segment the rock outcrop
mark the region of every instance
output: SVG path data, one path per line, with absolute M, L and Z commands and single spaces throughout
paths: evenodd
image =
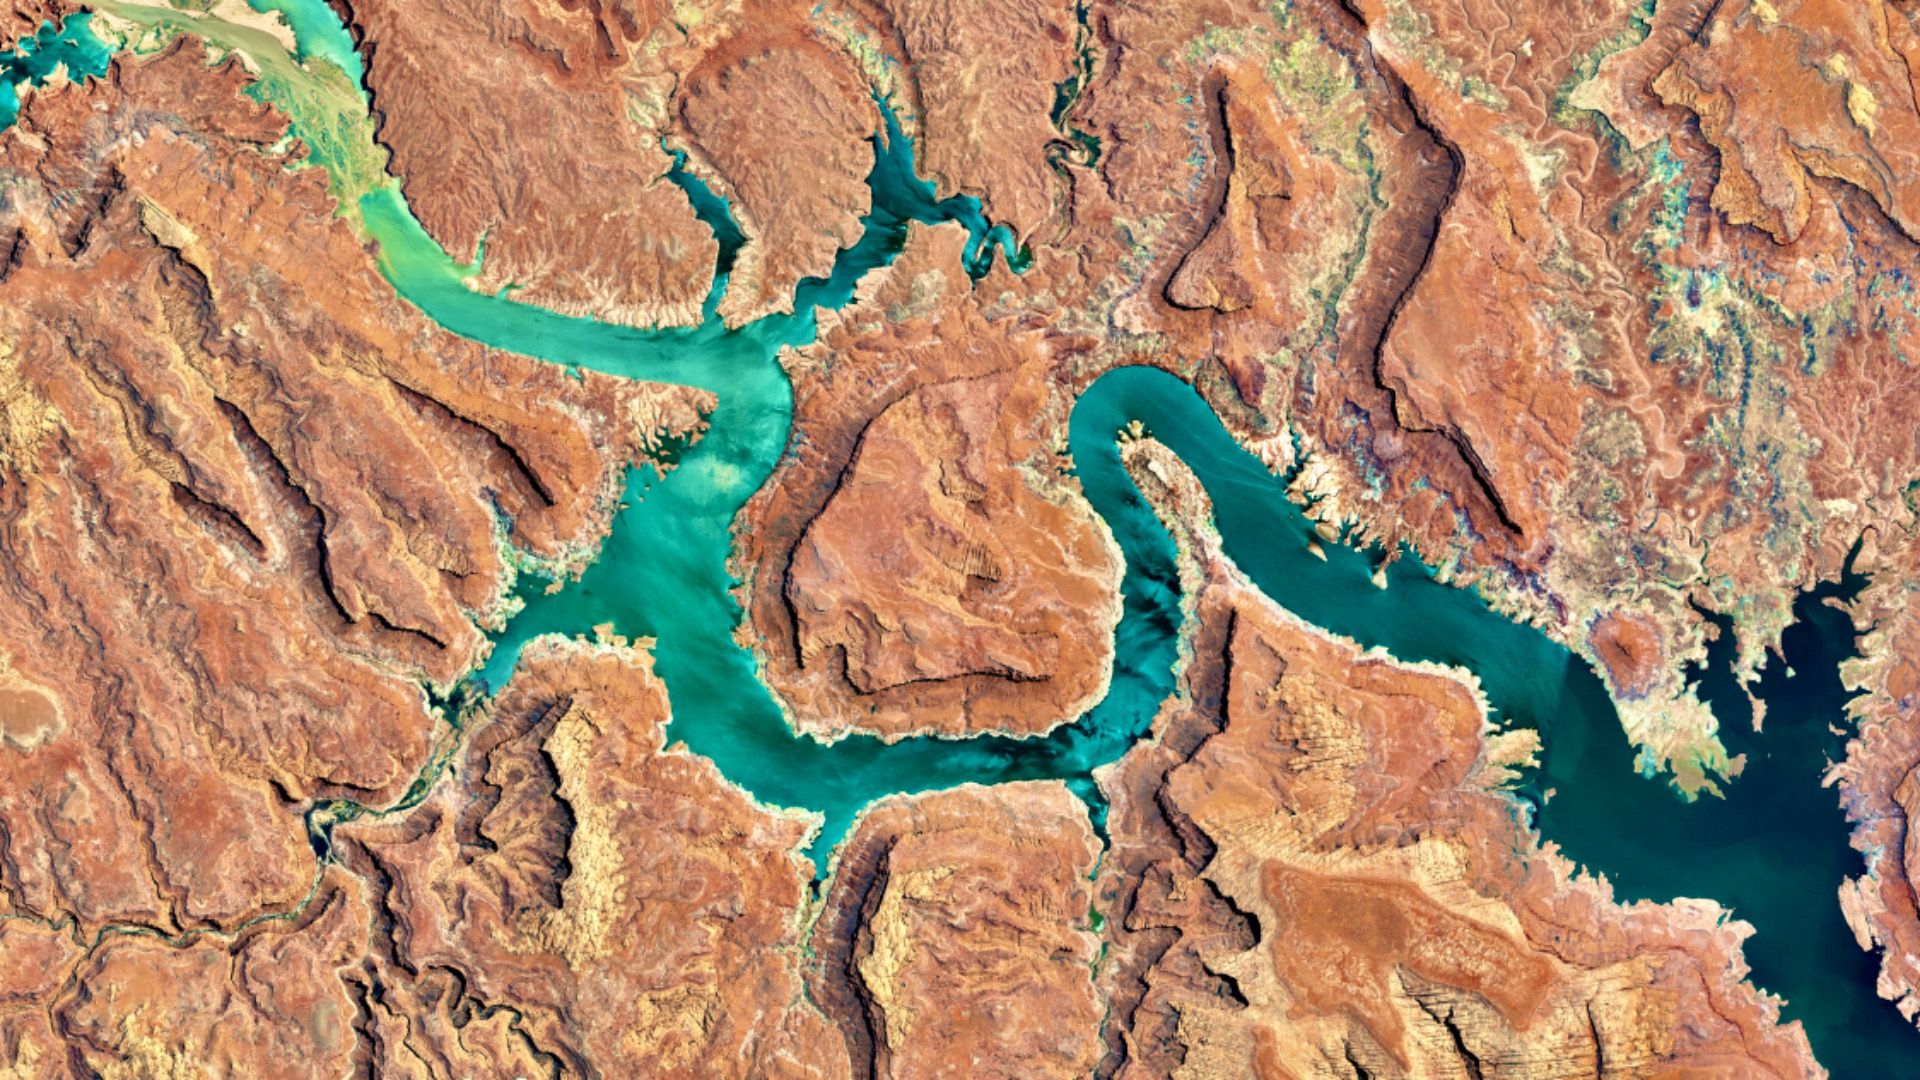
M 1198 591 L 1188 702 L 1163 714 L 1155 743 L 1137 748 L 1104 775 L 1113 847 L 1102 865 L 1100 903 L 1109 930 L 1100 979 L 1113 1005 L 1103 1075 L 1627 1076 L 1720 1071 L 1794 1077 L 1818 1072 L 1797 1026 L 1776 1027 L 1777 1006 L 1744 984 L 1738 944 L 1748 930 L 1710 902 L 1613 905 L 1605 885 L 1582 877 L 1520 824 L 1499 786 L 1533 733 L 1490 731 L 1474 685 L 1448 669 L 1399 663 L 1306 626 L 1256 592 L 1218 549 L 1198 482 L 1161 445 L 1145 439 L 1126 448 L 1131 469 L 1181 538 Z
M 1852 841 L 1865 858 L 1865 872 L 1839 885 L 1839 902 L 1862 949 L 1880 950 L 1879 994 L 1895 1003 L 1910 1022 L 1920 1018 L 1920 907 L 1916 906 L 1915 884 L 1920 878 L 1920 764 L 1920 580 L 1884 575 L 1869 584 L 1850 611 L 1861 633 L 1861 655 L 1841 668 L 1848 687 L 1862 692 L 1848 705 L 1858 732 L 1848 743 L 1846 758 L 1830 772 L 1855 827 Z M 1885 546 L 1874 557 L 1913 566 L 1914 533 L 1867 537 L 1866 546 Z
M 1798 239 L 1812 217 L 1813 176 L 1842 180 L 1868 194 L 1908 237 L 1920 239 L 1920 157 L 1920 103 L 1916 103 L 1914 65 L 1920 58 L 1920 31 L 1910 5 L 1874 0 L 1858 4 L 1829 0 L 1786 0 L 1721 6 L 1692 45 L 1680 51 L 1652 86 L 1665 101 L 1691 110 L 1722 161 L 1711 204 L 1733 223 L 1755 225 L 1783 245 Z M 1765 109 L 1738 107 L 1760 96 L 1779 105 Z
M 919 717 L 918 728 L 948 735 L 998 729 L 1030 734 L 1076 717 L 1104 696 L 1118 614 L 1113 577 L 1119 560 L 1103 530 L 1084 510 L 1037 495 L 1014 462 L 1030 455 L 1021 437 L 1036 426 L 1041 388 L 1003 374 L 924 387 L 884 410 L 860 435 L 857 450 L 822 511 L 803 533 L 786 576 L 786 598 L 797 624 L 801 665 L 828 666 L 835 649 L 851 690 L 864 697 L 926 684 L 959 684 L 959 695 L 935 689 L 930 696 L 960 697 L 963 708 L 950 722 L 937 715 Z M 1008 684 L 1047 684 L 1012 698 Z
M 730 209 L 746 236 L 718 312 L 732 326 L 772 313 L 792 311 L 795 288 L 804 277 L 825 277 L 837 252 L 860 239 L 859 220 L 872 203 L 865 181 L 874 161 L 871 140 L 882 126 L 867 89 L 845 55 L 794 27 L 768 41 L 750 26 L 701 61 L 680 97 L 679 116 L 693 145 L 731 193 Z
M 1647 763 L 1707 798 L 1737 770 L 1690 682 L 1714 616 L 1731 618 L 1741 677 L 1757 673 L 1806 585 L 1855 562 L 1874 582 L 1850 607 L 1863 638 L 1848 758 L 1833 771 L 1866 872 L 1834 888 L 1862 947 L 1882 950 L 1881 993 L 1919 1011 L 1920 603 L 1914 599 L 1919 220 L 1912 0 L 1591 2 L 839 0 L 802 4 L 333 0 L 359 43 L 372 109 L 349 117 L 366 161 L 310 156 L 242 62 L 183 40 L 86 84 L 38 87 L 0 141 L 0 1075 L 618 1075 L 1813 1075 L 1807 1042 L 1744 977 L 1741 925 L 1710 901 L 1623 905 L 1541 843 L 1502 788 L 1536 745 L 1530 732 L 1492 729 L 1469 681 L 1332 640 L 1256 594 L 1219 553 L 1182 466 L 1145 441 L 1127 451 L 1187 546 L 1190 654 L 1152 735 L 1100 777 L 1112 806 L 1101 830 L 1058 782 L 901 795 L 870 806 L 821 884 L 802 855 L 813 823 L 755 801 L 673 740 L 645 643 L 542 641 L 492 701 L 451 692 L 483 656 L 519 566 L 575 569 L 591 556 L 631 464 L 696 433 L 710 396 L 566 370 L 461 341 L 397 298 L 316 164 L 357 171 L 352 194 L 395 179 L 422 223 L 486 292 L 642 327 L 698 322 L 723 251 L 673 176 L 674 155 L 728 201 L 743 236 L 718 313 L 732 327 L 790 307 L 869 213 L 876 91 L 891 99 L 938 191 L 975 194 L 1032 252 L 971 279 L 958 225 L 919 226 L 811 343 L 781 354 L 795 396 L 791 444 L 737 523 L 733 566 L 763 676 L 808 735 L 1043 735 L 1098 701 L 1112 671 L 1122 561 L 1074 480 L 1063 437 L 1076 393 L 1117 365 L 1153 363 L 1190 381 L 1332 535 L 1411 551 L 1594 663 Z M 75 5 L 18 0 L 0 9 L 0 45 Z
M 1099 1008 L 1093 981 L 1098 940 L 1088 924 L 1097 847 L 1084 807 L 1062 784 L 1033 782 L 893 797 L 867 809 L 839 854 L 833 884 L 813 939 L 815 996 L 838 1022 L 858 1077 L 964 1076 L 1085 1077 L 1098 1057 Z
M 72 9 L 64 0 L 7 0 L 6 4 L 0 6 L 0 50 L 12 50 L 20 38 L 32 36 L 45 22 L 61 20 Z
M 517 285 L 517 298 L 552 309 L 643 326 L 695 324 L 714 273 L 718 245 L 682 190 L 666 178 L 672 162 L 660 139 L 672 74 L 642 70 L 634 61 L 685 39 L 666 11 L 650 5 L 552 5 L 530 0 L 443 0 L 404 4 L 381 0 L 337 0 L 366 59 L 366 82 L 393 170 L 422 226 L 460 263 L 482 262 L 475 287 L 490 294 Z
M 731 325 L 790 308 L 793 287 L 802 277 L 826 274 L 835 252 L 857 239 L 878 116 L 850 58 L 808 29 L 803 6 L 773 0 L 745 5 L 551 4 L 535 0 L 437 0 L 429 4 L 336 0 L 361 47 L 382 143 L 392 150 L 391 168 L 425 229 L 460 262 L 481 262 L 472 287 L 490 293 L 512 285 L 517 300 L 640 327 L 697 324 L 716 269 L 717 239 L 670 177 L 672 147 L 689 146 L 698 157 L 689 167 L 727 195 L 746 238 L 721 309 Z
M 1104 695 L 1113 655 L 1112 631 L 1119 618 L 1120 554 L 1063 469 L 1046 436 L 1062 422 L 1067 401 L 1049 375 L 1050 353 L 1037 335 L 979 317 L 960 258 L 966 234 L 956 226 L 912 230 L 901 260 L 864 284 L 862 299 L 832 317 L 819 342 L 787 359 L 796 381 L 796 448 L 745 511 L 738 534 L 750 566 L 752 614 L 770 683 L 792 704 L 799 728 L 831 737 L 858 730 L 891 738 L 919 733 L 1035 735 L 1072 721 Z M 981 288 L 1011 277 L 998 268 Z
M 209 69 L 198 47 L 183 42 L 148 60 L 118 60 L 105 81 L 39 90 L 0 141 L 0 298 L 0 788 L 0 892 L 8 912 L 81 927 L 230 928 L 298 902 L 314 878 L 300 806 L 336 794 L 380 804 L 398 797 L 424 763 L 436 721 L 422 686 L 448 686 L 478 661 L 512 575 L 501 554 L 498 511 L 512 517 L 514 542 L 561 565 L 575 561 L 605 527 L 627 463 L 667 436 L 691 432 L 711 400 L 700 393 L 567 373 L 453 338 L 397 299 L 347 225 L 335 221 L 323 174 L 277 147 L 285 122 L 239 93 L 248 77 L 235 62 Z
M 1022 239 L 1034 235 L 1054 212 L 1055 182 L 1047 166 L 1047 147 L 1058 135 L 1050 119 L 1059 86 L 1071 78 L 1078 62 L 1074 5 L 1040 0 L 874 0 L 880 12 L 873 22 L 891 33 L 898 60 L 913 74 L 905 95 L 914 103 L 920 167 L 946 193 L 966 193 L 982 198 L 995 220 L 1007 222 Z
M 503 1047 L 571 1075 L 730 1076 L 838 1076 L 846 1073 L 845 1050 L 833 1027 L 802 996 L 800 967 L 809 866 L 797 855 L 809 822 L 762 807 L 721 777 L 711 762 L 665 747 L 666 695 L 645 654 L 622 647 L 544 640 L 529 647 L 508 687 L 466 747 L 461 763 L 425 803 L 400 818 L 335 829 L 345 862 L 372 884 L 380 914 L 363 982 L 383 1005 L 382 1061 L 398 1064 L 417 1051 L 415 1033 L 457 1073 L 492 1072 L 453 1030 L 437 1034 L 428 1014 L 450 1008 L 449 990 L 465 1001 L 454 1009 L 501 1013 L 522 1046 Z

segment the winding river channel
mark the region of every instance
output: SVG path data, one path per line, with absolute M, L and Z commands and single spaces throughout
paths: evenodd
M 1833 793 L 1819 782 L 1847 727 L 1837 666 L 1854 648 L 1848 619 L 1822 602 L 1859 587 L 1855 576 L 1803 596 L 1783 651 L 1756 688 L 1769 705 L 1765 736 L 1752 734 L 1723 640 L 1697 677 L 1722 718 L 1729 749 L 1750 759 L 1724 798 L 1683 803 L 1661 779 L 1641 776 L 1604 687 L 1586 664 L 1541 632 L 1493 613 L 1473 593 L 1439 583 L 1410 555 L 1391 564 L 1385 590 L 1370 581 L 1379 555 L 1330 544 L 1323 560 L 1309 552 L 1310 523 L 1277 477 L 1235 443 L 1197 392 L 1170 374 L 1139 366 L 1110 371 L 1082 394 L 1070 417 L 1069 452 L 1087 498 L 1125 553 L 1124 601 L 1111 692 L 1093 711 L 1045 739 L 911 739 L 891 745 L 857 735 L 829 745 L 796 736 L 733 634 L 742 617 L 727 567 L 735 514 L 768 477 L 789 442 L 793 396 L 776 354 L 815 337 L 815 309 L 847 305 L 858 277 L 896 257 L 912 223 L 958 222 L 970 231 L 969 272 L 1020 255 L 970 196 L 941 199 L 914 171 L 912 144 L 886 109 L 871 180 L 873 207 L 857 244 L 839 254 L 828 277 L 801 283 L 793 312 L 728 331 L 713 314 L 741 236 L 720 198 L 677 168 L 673 175 L 722 242 L 722 260 L 701 326 L 645 332 L 556 314 L 466 288 L 468 274 L 426 236 L 391 183 L 361 198 L 358 215 L 379 246 L 382 269 L 399 293 L 445 328 L 487 345 L 616 375 L 709 388 L 719 398 L 706 432 L 663 477 L 649 465 L 632 470 L 625 504 L 601 553 L 581 579 L 547 595 L 544 581 L 522 581 L 524 603 L 477 677 L 481 691 L 503 685 L 523 644 L 542 633 L 582 634 L 605 622 L 627 637 L 655 637 L 656 668 L 672 696 L 671 734 L 765 803 L 818 811 L 826 822 L 810 854 L 820 866 L 863 806 L 891 793 L 1035 778 L 1064 779 L 1102 819 L 1105 808 L 1089 774 L 1143 738 L 1159 705 L 1173 690 L 1180 616 L 1174 545 L 1121 466 L 1114 434 L 1136 420 L 1177 453 L 1209 489 L 1227 552 L 1265 593 L 1306 620 L 1407 659 L 1453 664 L 1476 673 L 1500 720 L 1543 730 L 1544 758 L 1513 804 L 1572 859 L 1609 877 L 1621 899 L 1716 898 L 1758 929 L 1746 948 L 1755 982 L 1790 999 L 1785 1013 L 1805 1023 L 1817 1055 L 1839 1077 L 1911 1072 L 1920 1038 L 1874 990 L 1875 959 L 1857 947 L 1835 900 L 1839 881 L 1862 868 Z M 256 7 L 288 12 L 307 63 L 341 62 L 361 76 L 351 43 L 324 0 L 256 0 Z M 339 118 L 304 115 L 317 100 L 299 95 L 280 103 L 301 124 L 339 124 Z

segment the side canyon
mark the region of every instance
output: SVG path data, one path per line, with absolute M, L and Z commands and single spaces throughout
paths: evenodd
M 1805 1077 L 1904 1074 L 1919 1061 L 1920 552 L 1915 545 L 1920 343 L 1920 6 L 1908 0 L 1601 0 L 1573 5 L 1403 1 L 597 0 L 0 0 L 0 51 L 30 59 L 60 32 L 111 52 L 17 75 L 18 115 L 0 131 L 0 1077 L 399 1076 Z M 1775 802 L 1800 830 L 1748 848 L 1723 894 L 1666 871 L 1692 823 Z M 1801 922 L 1730 896 L 1812 897 Z

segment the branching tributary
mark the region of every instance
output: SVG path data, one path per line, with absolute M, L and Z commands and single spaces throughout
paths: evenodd
M 1819 782 L 1845 698 L 1835 667 L 1852 649 L 1851 625 L 1819 601 L 1859 585 L 1856 579 L 1809 593 L 1784 644 L 1793 679 L 1770 667 L 1757 690 L 1771 705 L 1765 739 L 1725 725 L 1731 749 L 1749 754 L 1747 772 L 1723 798 L 1683 804 L 1660 780 L 1640 775 L 1603 685 L 1585 663 L 1539 631 L 1494 614 L 1473 594 L 1439 583 L 1411 556 L 1392 563 L 1384 590 L 1373 584 L 1375 556 L 1330 544 L 1324 562 L 1309 551 L 1310 524 L 1277 477 L 1237 445 L 1193 388 L 1160 370 L 1127 367 L 1102 376 L 1075 403 L 1068 436 L 1072 470 L 1125 553 L 1124 604 L 1110 693 L 1089 715 L 1043 739 L 911 739 L 890 745 L 859 735 L 828 745 L 795 735 L 733 632 L 742 618 L 726 563 L 735 513 L 769 476 L 788 442 L 793 396 L 776 354 L 815 337 L 815 309 L 847 305 L 859 277 L 898 254 L 911 223 L 958 222 L 972 234 L 966 268 L 976 276 L 1014 245 L 970 197 L 939 198 L 914 172 L 911 144 L 883 103 L 885 129 L 876 137 L 871 206 L 859 241 L 836 258 L 830 276 L 801 283 L 793 310 L 729 331 L 714 316 L 740 236 L 720 199 L 680 168 L 673 174 L 722 242 L 722 256 L 701 326 L 648 332 L 559 315 L 470 290 L 460 268 L 423 232 L 392 182 L 354 189 L 350 148 L 317 155 L 349 195 L 394 287 L 444 328 L 491 346 L 625 377 L 706 387 L 719 398 L 706 432 L 664 477 L 649 465 L 635 469 L 610 538 L 582 578 L 549 595 L 541 582 L 523 582 L 524 605 L 461 695 L 477 698 L 504 684 L 524 643 L 541 633 L 580 634 L 604 622 L 625 636 L 655 638 L 655 666 L 672 696 L 671 734 L 766 803 L 819 811 L 826 823 L 811 853 L 819 866 L 861 808 L 886 794 L 1034 778 L 1064 779 L 1101 819 L 1105 805 L 1090 775 L 1145 735 L 1154 712 L 1173 690 L 1180 610 L 1173 544 L 1120 465 L 1115 432 L 1139 420 L 1191 467 L 1210 492 L 1226 550 L 1264 592 L 1308 621 L 1405 658 L 1471 669 L 1502 720 L 1544 729 L 1544 762 L 1514 805 L 1572 858 L 1608 875 L 1623 898 L 1715 897 L 1759 929 L 1747 950 L 1757 983 L 1791 998 L 1788 1015 L 1805 1020 L 1816 1051 L 1837 1075 L 1862 1075 L 1920 1050 L 1915 1034 L 1873 990 L 1873 959 L 1856 948 L 1834 898 L 1841 876 L 1860 870 L 1834 797 Z M 365 126 L 365 93 L 340 101 L 338 75 L 310 76 L 329 57 L 352 56 L 352 44 L 324 0 L 256 0 L 257 6 L 291 10 L 305 67 L 285 55 L 255 58 L 271 73 L 261 93 L 292 116 L 297 131 L 323 146 Z M 330 821 L 403 809 L 427 791 L 458 743 L 457 726 L 402 805 L 375 811 L 341 802 L 314 808 L 315 848 L 324 851 Z M 1703 688 L 1725 718 L 1743 716 L 1745 701 L 1716 654 Z M 177 16 L 109 0 L 102 9 L 133 13 L 143 25 L 172 25 Z

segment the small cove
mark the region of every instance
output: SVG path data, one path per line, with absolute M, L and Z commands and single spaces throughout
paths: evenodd
M 1074 405 L 1068 451 L 1087 498 L 1115 535 L 1127 560 L 1112 689 L 1088 716 L 1044 739 L 847 739 L 830 746 L 795 736 L 732 631 L 741 618 L 726 565 L 735 514 L 774 469 L 792 427 L 791 389 L 775 358 L 780 348 L 812 340 L 815 308 L 845 306 L 859 277 L 898 254 L 910 222 L 959 221 L 972 235 L 967 270 L 981 273 L 995 256 L 1017 259 L 1010 237 L 965 196 L 941 200 L 915 172 L 911 144 L 885 109 L 871 184 L 875 201 L 858 243 L 837 257 L 831 275 L 801 283 L 793 312 L 728 331 L 713 315 L 739 236 L 721 199 L 678 168 L 674 178 L 726 244 L 703 324 L 682 330 L 640 331 L 566 317 L 467 289 L 461 268 L 422 232 L 392 183 L 361 197 L 358 209 L 394 288 L 445 328 L 488 345 L 617 375 L 706 387 L 719 397 L 707 431 L 664 477 L 647 465 L 630 471 L 626 506 L 600 554 L 582 578 L 549 595 L 540 580 L 522 581 L 524 609 L 500 636 L 475 690 L 502 686 L 522 645 L 541 633 L 581 634 L 604 622 L 623 635 L 656 637 L 656 666 L 673 699 L 670 733 L 764 802 L 819 811 L 826 823 L 810 853 L 819 866 L 862 806 L 892 793 L 1035 778 L 1065 779 L 1099 817 L 1104 809 L 1088 775 L 1136 743 L 1173 687 L 1180 604 L 1172 543 L 1120 465 L 1114 433 L 1137 419 L 1181 457 L 1209 489 L 1227 551 L 1265 593 L 1310 622 L 1407 659 L 1453 664 L 1475 672 L 1501 719 L 1544 731 L 1544 760 L 1514 805 L 1574 859 L 1610 877 L 1621 899 L 1712 896 L 1759 928 L 1747 949 L 1756 982 L 1791 999 L 1786 1015 L 1805 1021 L 1816 1052 L 1838 1077 L 1883 1074 L 1920 1053 L 1920 1037 L 1872 990 L 1876 959 L 1859 951 L 1840 917 L 1834 889 L 1860 866 L 1832 791 L 1819 787 L 1819 772 L 1840 747 L 1826 725 L 1846 726 L 1836 664 L 1853 650 L 1851 625 L 1823 601 L 1859 587 L 1856 576 L 1809 591 L 1783 644 L 1786 660 L 1766 668 L 1756 691 L 1770 705 L 1766 733 L 1751 734 L 1723 641 L 1699 675 L 1732 752 L 1748 754 L 1747 770 L 1721 798 L 1682 803 L 1661 780 L 1641 777 L 1604 688 L 1585 663 L 1535 629 L 1494 614 L 1474 594 L 1440 583 L 1411 557 L 1391 565 L 1385 591 L 1372 585 L 1375 556 L 1329 543 L 1324 562 L 1309 552 L 1310 521 L 1285 494 L 1285 483 L 1237 445 L 1193 387 L 1155 368 L 1121 368 L 1102 377 Z M 278 0 L 302 39 L 346 34 L 321 0 Z M 284 103 L 298 123 L 317 104 L 305 98 Z M 309 54 L 324 59 L 339 49 L 332 39 Z
M 1865 580 L 1853 573 L 1802 594 L 1783 644 L 1784 660 L 1768 664 L 1754 690 L 1769 705 L 1764 734 L 1751 731 L 1746 697 L 1734 680 L 1732 639 L 1723 633 L 1699 672 L 1703 696 L 1716 711 L 1730 752 L 1747 754 L 1745 770 L 1716 797 L 1685 803 L 1662 778 L 1642 776 L 1603 683 L 1588 665 L 1537 629 L 1508 621 L 1467 591 L 1439 582 L 1412 557 L 1390 565 L 1384 591 L 1370 583 L 1377 556 L 1327 543 L 1324 563 L 1307 549 L 1311 523 L 1285 496 L 1285 483 L 1232 441 L 1197 393 L 1168 374 L 1125 368 L 1094 385 L 1078 408 L 1118 377 L 1138 383 L 1108 419 L 1142 419 L 1208 486 L 1226 551 L 1263 592 L 1308 621 L 1404 659 L 1447 663 L 1476 673 L 1498 719 L 1543 732 L 1541 764 L 1517 794 L 1517 808 L 1572 860 L 1608 877 L 1620 901 L 1715 898 L 1757 929 L 1744 949 L 1755 983 L 1788 999 L 1785 1016 L 1804 1022 L 1817 1057 L 1838 1077 L 1885 1075 L 1896 1061 L 1920 1064 L 1920 1037 L 1875 990 L 1878 957 L 1860 950 L 1842 916 L 1836 894 L 1842 879 L 1863 870 L 1835 792 L 1820 783 L 1827 761 L 1839 759 L 1850 724 L 1837 668 L 1855 646 L 1851 619 L 1825 602 L 1856 593 Z M 1089 486 L 1089 496 L 1104 515 L 1112 513 Z
M 91 14 L 81 12 L 69 16 L 60 24 L 45 21 L 35 35 L 20 39 L 11 51 L 0 52 L 0 131 L 14 123 L 21 103 L 17 88 L 19 84 L 44 85 L 62 69 L 71 80 L 104 75 L 112 54 L 90 30 Z

